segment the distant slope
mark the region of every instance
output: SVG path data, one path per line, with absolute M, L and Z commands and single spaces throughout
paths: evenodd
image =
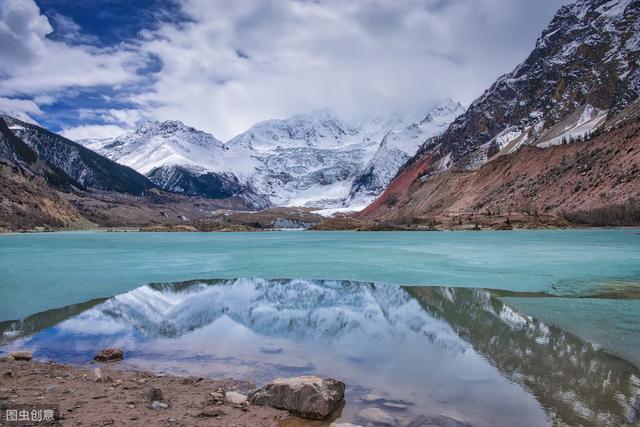
M 115 163 L 72 142 L 36 126 L 32 126 L 13 118 L 0 115 L 0 231 L 45 230 L 94 228 L 98 226 L 111 227 L 134 227 L 152 225 L 175 225 L 206 216 L 212 211 L 219 209 L 248 209 L 248 203 L 236 195 L 221 195 L 222 199 L 212 200 L 175 194 L 159 190 L 145 177 L 126 167 Z M 18 135 L 28 138 L 28 143 Z
M 491 201 L 492 183 L 502 179 L 485 174 L 496 165 L 517 164 L 525 175 L 536 162 L 527 165 L 526 158 L 531 155 L 536 159 L 553 154 L 561 155 L 580 148 L 563 148 L 540 154 L 535 150 L 527 149 L 520 153 L 525 146 L 550 147 L 567 142 L 573 142 L 600 131 L 612 117 L 632 104 L 640 94 L 640 0 L 580 0 L 561 8 L 543 32 L 530 56 L 512 72 L 501 77 L 459 117 L 453 122 L 442 136 L 428 140 L 415 156 L 405 164 L 383 194 L 362 212 L 361 217 L 379 218 L 418 215 L 448 210 L 471 209 L 485 196 Z M 518 204 L 520 208 L 533 204 L 540 209 L 558 211 L 558 207 L 552 199 L 548 205 L 540 205 L 541 193 L 558 191 L 558 181 L 550 179 L 541 188 L 533 175 L 530 183 L 517 183 L 539 193 L 529 192 L 531 199 L 522 198 L 515 188 L 502 194 L 501 204 Z M 486 184 L 460 181 L 461 172 L 481 168 Z M 464 182 L 479 193 L 471 201 L 465 198 Z M 629 187 L 624 197 L 631 198 L 638 192 Z M 618 137 L 612 134 L 609 150 L 614 149 Z M 446 178 L 454 180 L 449 189 L 445 184 Z M 574 209 L 567 202 L 557 201 L 564 207 Z M 556 164 L 556 158 L 547 158 L 549 164 Z M 585 183 L 579 193 L 592 186 Z M 593 200 L 586 193 L 582 201 Z M 571 176 L 581 183 L 580 174 Z M 605 161 L 602 157 L 596 156 L 595 161 Z M 514 156 L 503 161 L 505 154 Z M 507 173 L 497 168 L 494 173 Z
M 406 169 L 393 183 L 407 185 L 408 191 L 396 191 L 390 186 L 387 196 L 379 199 L 360 213 L 358 217 L 394 223 L 423 222 L 434 220 L 441 222 L 454 221 L 463 216 L 508 218 L 510 214 L 526 214 L 530 215 L 551 214 L 561 216 L 575 223 L 593 225 L 640 225 L 640 114 L 636 113 L 620 121 L 612 121 L 610 129 L 585 141 L 559 145 L 543 149 L 531 146 L 524 147 L 514 154 L 502 156 L 473 171 L 450 170 L 421 181 L 409 173 L 416 169 Z M 424 168 L 428 167 L 429 157 L 424 157 Z M 622 116 L 629 111 L 624 109 Z
M 0 116 L 0 230 L 31 229 L 38 227 L 51 228 L 63 228 L 67 227 L 84 228 L 91 224 L 72 205 L 63 199 L 57 189 L 69 188 L 71 183 L 64 173 L 51 167 L 39 159 L 36 153 L 29 146 L 14 135 L 7 125 L 4 119 Z
M 156 186 L 145 177 L 132 169 L 112 161 L 72 141 L 38 126 L 24 122 L 11 117 L 4 116 L 5 120 L 15 135 L 29 146 L 38 156 L 41 160 L 61 171 L 80 188 L 120 192 L 140 195 Z

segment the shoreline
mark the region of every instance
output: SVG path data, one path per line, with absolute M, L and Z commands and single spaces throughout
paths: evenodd
M 59 411 L 61 425 L 148 425 L 193 426 L 228 425 L 265 427 L 270 426 L 297 425 L 307 421 L 291 415 L 287 412 L 263 406 L 233 404 L 227 401 L 218 401 L 213 396 L 221 390 L 239 392 L 244 394 L 256 387 L 252 382 L 232 379 L 211 379 L 155 374 L 138 370 L 119 370 L 116 363 L 96 363 L 86 367 L 33 360 L 29 361 L 10 360 L 6 357 L 0 359 L 0 370 L 2 377 L 0 389 L 0 406 L 31 405 L 35 408 L 54 407 Z M 159 389 L 163 405 L 155 405 L 149 397 L 152 389 Z M 329 425 L 331 421 L 326 421 L 315 425 Z
M 568 227 L 542 226 L 530 227 L 515 227 L 511 229 L 477 228 L 440 228 L 430 229 L 426 228 L 400 229 L 371 229 L 373 230 L 340 228 L 328 229 L 266 229 L 244 230 L 181 230 L 163 229 L 145 230 L 141 227 L 103 228 L 95 228 L 91 229 L 83 228 L 70 228 L 46 230 L 37 230 L 33 229 L 25 230 L 0 230 L 0 236 L 5 235 L 40 234 L 70 233 L 85 232 L 90 233 L 94 232 L 103 233 L 194 233 L 252 233 L 297 232 L 349 232 L 366 233 L 405 232 L 483 232 L 501 232 L 540 231 L 587 230 L 640 230 L 640 225 L 634 226 L 591 226 L 582 224 L 578 225 L 573 224 Z

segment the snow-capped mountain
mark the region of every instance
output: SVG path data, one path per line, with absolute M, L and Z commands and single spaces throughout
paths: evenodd
M 491 163 L 506 154 L 519 153 L 520 148 L 529 145 L 543 148 L 584 139 L 597 129 L 606 130 L 605 122 L 634 103 L 640 95 L 640 0 L 578 0 L 560 8 L 547 28 L 543 31 L 530 55 L 511 72 L 500 77 L 455 120 L 441 136 L 427 141 L 400 171 L 381 196 L 362 212 L 365 217 L 408 217 L 447 212 L 473 211 L 490 206 L 502 206 L 516 197 L 513 188 L 492 199 L 470 203 L 471 197 L 457 205 L 463 194 L 477 194 L 466 186 L 469 182 L 459 185 L 439 186 L 437 192 L 429 187 L 429 180 L 441 179 L 437 175 L 451 168 L 470 171 L 486 165 L 485 174 L 492 167 Z M 572 206 L 564 206 L 565 213 L 587 203 L 586 189 L 592 184 L 577 185 L 574 193 L 586 197 Z M 481 185 L 483 194 L 488 191 L 488 181 L 497 186 L 508 174 L 485 177 L 485 185 Z M 526 208 L 543 199 L 538 189 L 523 202 Z M 541 179 L 539 174 L 525 184 L 518 184 L 518 189 L 529 190 Z M 538 207 L 544 211 L 560 208 L 567 196 L 559 201 Z M 558 176 L 554 176 L 542 187 L 553 192 Z M 438 200 L 426 201 L 427 194 L 443 198 Z M 522 171 L 536 167 L 532 163 Z M 418 193 L 423 186 L 425 194 Z
M 243 156 L 243 152 L 238 150 L 231 152 L 227 146 L 210 134 L 185 125 L 178 121 L 151 121 L 144 124 L 135 131 L 126 133 L 112 140 L 91 141 L 84 144 L 88 147 L 103 153 L 109 158 L 133 168 L 143 174 L 147 174 L 160 167 L 179 166 L 194 170 L 225 172 L 246 173 L 251 169 L 251 162 Z
M 131 167 L 144 174 L 163 189 L 187 194 L 217 197 L 236 194 L 253 201 L 256 208 L 272 205 L 335 208 L 365 205 L 381 192 L 400 167 L 427 138 L 440 134 L 463 109 L 460 104 L 448 101 L 424 114 L 397 114 L 386 116 L 371 116 L 347 120 L 328 110 L 319 110 L 282 119 L 261 122 L 224 144 L 212 135 L 174 121 L 145 123 L 141 128 L 110 140 L 84 140 L 82 144 L 113 160 Z
M 269 205 L 268 200 L 255 192 L 246 182 L 255 165 L 248 151 L 242 149 L 232 150 L 212 135 L 185 125 L 178 121 L 149 121 L 135 131 L 126 133 L 114 139 L 90 140 L 79 141 L 86 147 L 94 150 L 112 160 L 130 167 L 145 175 L 158 186 L 169 191 L 212 198 L 224 198 L 238 195 L 255 208 L 263 208 Z
M 401 129 L 411 123 L 411 118 L 398 115 L 387 117 L 366 117 L 353 120 L 344 120 L 328 110 L 320 110 L 280 120 L 271 120 L 259 123 L 227 143 L 232 148 L 250 150 L 252 157 L 260 162 L 251 178 L 253 184 L 261 194 L 267 195 L 274 204 L 289 206 L 342 207 L 347 199 L 353 182 L 368 160 L 373 156 L 385 134 L 394 129 Z
M 526 60 L 509 73 L 502 76 L 481 96 L 472 103 L 466 113 L 457 119 L 438 142 L 440 157 L 451 155 L 452 164 L 464 168 L 475 168 L 496 155 L 510 153 L 525 145 L 550 146 L 590 133 L 605 120 L 607 114 L 620 111 L 640 96 L 640 2 L 636 0 L 579 0 L 561 8 L 537 41 L 534 49 Z
M 63 137 L 38 126 L 12 117 L 0 114 L 15 137 L 25 144 L 34 152 L 38 159 L 47 164 L 49 168 L 55 170 L 55 175 L 63 176 L 75 186 L 86 189 L 112 191 L 138 195 L 143 194 L 154 187 L 153 183 L 134 170 L 98 155 L 93 151 Z
M 382 192 L 400 169 L 418 150 L 427 139 L 441 135 L 454 120 L 465 111 L 462 105 L 452 101 L 448 101 L 431 110 L 421 121 L 412 124 L 400 131 L 391 131 L 385 135 L 373 157 L 365 166 L 353 183 L 347 203 L 350 206 L 365 206 Z

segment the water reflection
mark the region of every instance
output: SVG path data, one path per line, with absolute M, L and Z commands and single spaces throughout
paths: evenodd
M 405 425 L 424 416 L 483 425 L 538 425 L 553 424 L 612 425 L 633 424 L 640 405 L 640 379 L 636 367 L 557 329 L 520 314 L 487 291 L 455 288 L 407 287 L 347 281 L 238 279 L 152 284 L 115 297 L 80 312 L 68 310 L 70 317 L 54 326 L 34 316 L 4 327 L 9 336 L 28 331 L 31 335 L 7 343 L 4 348 L 31 347 L 37 357 L 75 363 L 88 363 L 98 347 L 119 346 L 128 351 L 124 366 L 172 373 L 221 377 L 249 378 L 259 383 L 278 377 L 312 373 L 345 379 L 348 399 L 340 420 L 354 420 L 359 409 L 377 405 Z

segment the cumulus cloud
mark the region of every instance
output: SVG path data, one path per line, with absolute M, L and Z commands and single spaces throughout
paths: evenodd
M 44 42 L 45 36 L 53 31 L 46 17 L 41 15 L 39 9 L 33 1 L 5 0 L 0 4 L 0 70 L 4 75 L 17 70 L 22 66 L 32 62 L 45 52 L 46 48 Z
M 2 0 L 0 4 L 0 72 L 2 76 L 0 80 L 0 95 L 7 96 L 25 95 L 36 96 L 72 88 L 94 87 L 102 85 L 112 86 L 133 81 L 138 78 L 135 71 L 144 65 L 146 59 L 131 47 L 124 45 L 117 48 L 106 49 L 84 44 L 73 44 L 46 38 L 53 30 L 47 17 L 42 14 L 33 0 Z M 67 26 L 71 25 L 69 20 Z
M 181 120 L 226 140 L 259 121 L 327 107 L 346 115 L 424 109 L 448 97 L 468 104 L 500 75 L 509 71 L 524 59 L 555 12 L 566 0 L 535 2 L 528 0 L 365 0 L 351 3 L 341 0 L 299 0 L 265 1 L 187 0 L 180 2 L 182 15 L 189 18 L 178 23 L 174 20 L 143 30 L 136 40 L 104 48 L 79 41 L 86 30 L 64 17 L 51 15 L 63 36 L 51 38 L 51 26 L 32 0 L 5 0 L 0 3 L 0 70 L 6 77 L 0 80 L 0 96 L 51 96 L 71 88 L 109 86 L 104 108 L 76 112 L 83 123 L 130 128 L 147 118 Z M 126 108 L 108 105 L 116 99 L 127 104 Z M 80 126 L 66 132 L 88 131 L 88 127 Z M 16 50 L 24 50 L 21 58 L 11 59 Z
M 153 115 L 159 119 L 176 118 L 211 132 L 224 139 L 229 138 L 258 121 L 318 108 L 331 107 L 344 114 L 377 113 L 393 110 L 424 108 L 447 97 L 469 103 L 501 74 L 508 71 L 524 58 L 561 1 L 533 2 L 526 0 L 503 1 L 499 0 L 428 0 L 343 2 L 339 0 L 274 2 L 252 1 L 192 0 L 184 3 L 184 11 L 193 21 L 179 26 L 167 25 L 149 34 L 141 49 L 159 58 L 163 66 L 151 91 L 133 99 L 143 105 L 153 105 Z

